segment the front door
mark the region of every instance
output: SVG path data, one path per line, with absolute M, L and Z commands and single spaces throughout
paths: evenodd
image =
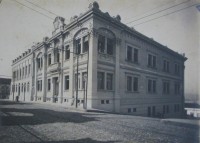
M 53 89 L 54 93 L 53 94 L 54 98 L 54 102 L 57 102 L 58 98 L 57 100 L 59 92 L 59 84 L 58 77 L 54 77 L 53 79 L 54 85 L 54 91 Z

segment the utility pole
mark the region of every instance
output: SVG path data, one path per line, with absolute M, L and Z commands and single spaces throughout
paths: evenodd
M 76 49 L 77 63 L 77 69 L 76 74 L 77 72 L 76 85 L 76 109 L 78 106 L 77 107 L 78 101 L 78 57 L 79 59 L 78 51 L 78 47 L 76 45 Z

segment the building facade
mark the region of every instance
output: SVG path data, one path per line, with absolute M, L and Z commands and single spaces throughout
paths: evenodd
M 10 92 L 10 88 L 11 80 L 10 78 L 0 78 L 0 99 L 9 99 Z
M 88 11 L 83 14 L 71 18 L 69 23 L 65 25 L 65 19 L 61 17 L 56 17 L 54 21 L 54 29 L 50 38 L 47 37 L 43 38 L 43 41 L 36 44 L 30 49 L 14 60 L 12 65 L 13 75 L 12 83 L 14 96 L 19 96 L 19 100 L 26 101 L 31 101 L 55 103 L 80 108 L 92 108 L 120 113 L 124 113 L 145 116 L 153 116 L 176 117 L 181 116 L 183 112 L 184 96 L 184 63 L 187 58 L 160 44 L 152 39 L 145 36 L 133 29 L 123 24 L 119 15 L 115 17 L 111 17 L 108 12 L 101 11 L 97 2 L 94 2 L 89 5 Z

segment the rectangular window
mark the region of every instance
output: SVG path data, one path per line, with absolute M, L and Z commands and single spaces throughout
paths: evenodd
M 25 69 L 23 66 L 22 75 L 24 78 L 24 73 Z
M 151 93 L 156 93 L 156 80 L 149 79 L 148 82 L 148 92 Z
M 51 79 L 48 79 L 48 91 L 52 90 L 51 89 Z
M 51 65 L 51 54 L 48 54 L 48 66 Z
M 131 47 L 132 46 L 127 46 L 127 50 L 126 53 L 127 51 L 126 57 L 127 55 L 126 59 L 127 57 L 127 61 L 129 61 L 133 62 L 138 63 L 138 49 Z
M 148 66 L 152 68 L 156 68 L 156 56 L 154 55 L 148 54 Z
M 57 52 L 57 61 L 59 64 L 60 60 L 60 54 L 61 53 Z
M 40 91 L 40 81 L 38 79 L 37 84 L 37 91 Z
M 44 67 L 43 66 L 43 58 L 40 58 L 41 66 L 40 68 Z
M 133 84 L 133 89 L 135 92 L 138 91 L 138 78 L 136 77 L 132 78 L 134 79 Z
M 42 91 L 42 80 L 40 80 L 40 91 Z
M 30 63 L 28 69 L 28 74 L 30 74 L 31 67 Z
M 37 91 L 42 91 L 42 80 L 38 80 L 37 83 Z
M 86 89 L 86 86 L 87 82 L 86 84 L 87 80 L 87 72 L 83 72 L 82 75 L 82 89 Z
M 175 75 L 180 75 L 180 65 L 176 63 L 175 64 Z
M 131 76 L 127 76 L 127 91 L 132 91 L 132 77 Z
M 133 112 L 137 112 L 137 109 L 135 108 L 133 108 Z
M 138 49 L 135 49 L 134 47 L 134 62 L 137 63 L 138 63 Z
M 131 108 L 128 108 L 128 113 L 131 113 Z
M 83 37 L 83 53 L 87 52 L 89 49 L 89 45 L 88 36 L 84 36 L 86 37 Z
M 98 72 L 98 76 L 97 74 L 98 78 L 98 89 L 104 89 L 104 85 L 105 79 L 104 80 L 105 77 L 104 72 Z
M 109 104 L 109 100 L 106 100 L 106 104 Z
M 40 59 L 37 59 L 37 67 L 39 70 L 40 66 Z
M 74 81 L 75 87 L 74 85 L 75 89 L 77 89 L 77 85 L 78 85 L 78 89 L 80 89 L 80 74 L 79 72 L 77 77 L 77 74 L 75 74 L 75 83 Z
M 165 60 L 163 60 L 163 71 L 165 72 L 169 72 L 169 61 Z
M 176 82 L 175 83 L 175 88 L 174 86 L 175 90 L 175 94 L 177 95 L 180 94 L 180 83 Z
M 28 70 L 26 65 L 25 70 L 25 77 L 27 74 L 27 70 Z
M 112 90 L 113 88 L 113 74 L 109 73 L 107 73 L 107 85 L 106 83 L 107 90 Z
M 128 46 L 127 47 L 127 61 L 132 61 L 132 47 Z
M 67 76 L 65 76 L 65 90 L 69 90 L 69 75 Z
M 76 42 L 76 54 L 78 54 L 78 56 L 81 52 L 81 39 L 77 39 Z
M 163 84 L 163 94 L 169 94 L 170 92 L 170 83 L 168 81 L 164 81 Z
M 112 39 L 108 38 L 107 39 L 107 54 L 112 55 L 113 55 L 114 45 L 113 46 L 114 43 Z
M 27 84 L 27 92 L 29 92 L 30 88 L 29 81 Z
M 104 100 L 101 100 L 101 104 L 104 104 Z
M 69 46 L 68 44 L 65 48 L 65 60 L 69 59 L 70 57 L 70 51 Z
M 103 53 L 105 53 L 105 36 L 99 35 L 98 42 L 98 52 Z

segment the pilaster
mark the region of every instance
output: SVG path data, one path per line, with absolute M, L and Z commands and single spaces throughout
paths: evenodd
M 98 55 L 97 51 L 98 35 L 95 29 L 93 29 L 90 31 L 89 40 L 89 54 L 88 59 L 89 57 L 88 61 L 89 59 L 88 66 L 88 80 L 87 95 L 88 93 L 87 98 L 87 106 L 88 108 L 92 108 L 93 106 L 93 104 L 96 104 L 91 100 L 97 97 L 94 96 L 97 96 L 97 57 Z
M 42 78 L 43 92 L 43 102 L 46 102 L 47 86 L 47 73 L 46 75 L 47 71 L 46 73 L 47 69 L 47 48 L 45 45 L 44 50 L 43 59 L 43 63 Z
M 114 84 L 115 82 L 115 87 L 114 91 L 115 89 L 114 100 L 114 111 L 118 113 L 120 112 L 120 78 L 119 80 L 120 76 L 120 69 L 119 69 L 120 67 L 119 62 L 120 64 L 120 52 L 121 40 L 118 38 L 116 38 L 116 51 L 115 49 L 116 53 L 116 57 L 115 60 L 116 58 L 115 65 L 115 79 Z
M 35 71 L 34 84 L 35 82 L 34 87 L 34 100 L 37 101 L 37 58 L 34 59 L 35 69 Z
M 70 62 L 69 60 L 70 64 L 69 79 L 69 83 L 70 81 L 69 86 L 69 94 L 71 97 L 71 101 L 70 99 L 71 103 L 70 104 L 72 105 L 70 106 L 75 106 L 75 102 L 74 87 L 74 65 L 73 67 L 74 61 L 74 52 L 73 54 L 74 50 L 73 43 L 73 39 L 71 39 L 70 43 L 69 41 L 70 55 Z

